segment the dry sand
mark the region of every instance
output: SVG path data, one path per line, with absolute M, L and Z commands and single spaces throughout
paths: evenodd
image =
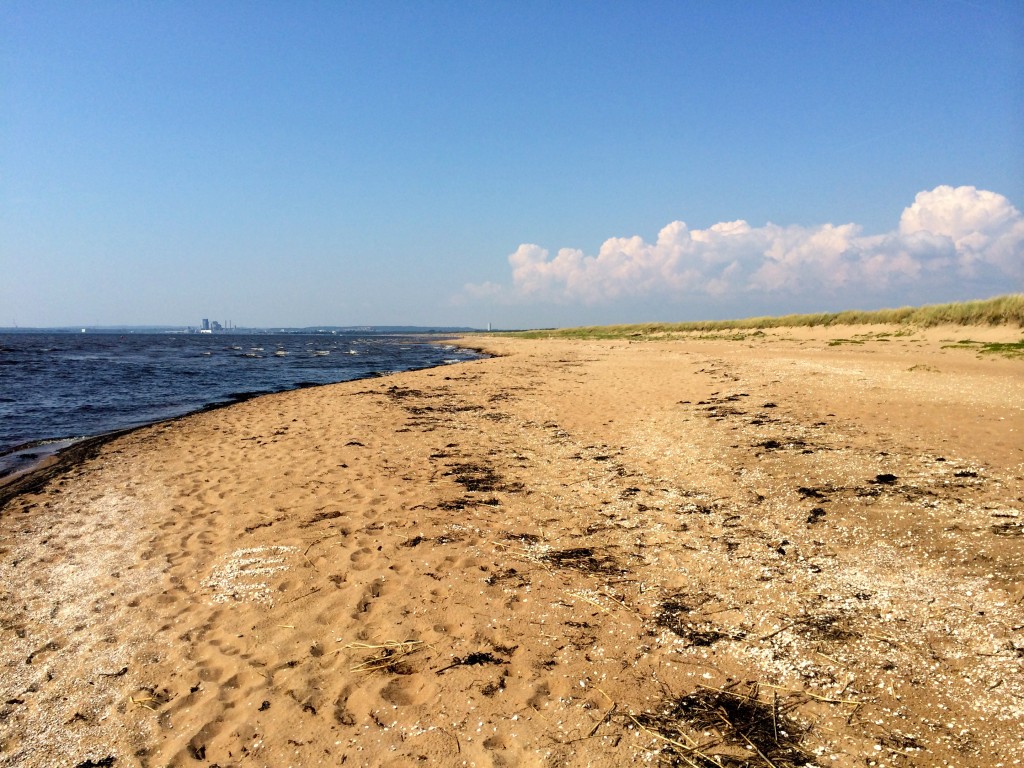
M 139 430 L 118 438 L 33 493 L 19 495 L 0 512 L 0 766 L 475 766 L 764 765 L 1011 766 L 1024 761 L 1024 363 L 945 346 L 945 340 L 981 334 L 975 329 L 879 336 L 887 329 L 833 328 L 663 342 L 468 340 L 502 356 L 465 364 L 276 395 Z

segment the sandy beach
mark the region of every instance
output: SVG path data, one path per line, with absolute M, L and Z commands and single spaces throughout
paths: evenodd
M 263 397 L 124 434 L 0 510 L 0 766 L 595 766 L 1014 766 L 1024 757 L 1024 360 L 981 354 L 962 339 L 1019 341 L 1021 329 L 835 327 L 714 334 L 659 341 L 534 341 L 494 336 L 463 340 L 497 355 L 489 359 Z

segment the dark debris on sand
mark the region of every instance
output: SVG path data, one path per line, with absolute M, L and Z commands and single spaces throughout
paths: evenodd
M 654 617 L 654 623 L 658 626 L 669 630 L 694 647 L 707 647 L 725 639 L 741 639 L 746 633 L 736 631 L 732 632 L 723 631 L 711 622 L 696 615 L 701 607 L 713 598 L 707 595 L 689 595 L 682 593 L 670 596 L 661 602 Z
M 452 465 L 449 471 L 444 474 L 453 478 L 455 482 L 463 486 L 467 491 L 488 493 L 498 491 L 513 492 L 522 491 L 522 485 L 517 483 L 506 483 L 500 475 L 491 467 L 484 465 L 469 463 L 461 463 Z
M 665 698 L 659 711 L 628 716 L 628 721 L 659 737 L 660 747 L 660 764 L 668 766 L 687 766 L 699 768 L 752 768 L 756 767 L 792 768 L 809 764 L 812 757 L 800 748 L 805 729 L 787 714 L 802 702 L 797 699 L 783 701 L 776 694 L 769 700 L 762 700 L 756 682 L 743 685 L 735 684 L 725 689 L 700 687 L 688 695 Z
M 607 575 L 620 575 L 625 572 L 612 555 L 605 553 L 599 553 L 591 547 L 579 547 L 553 551 L 543 554 L 539 559 L 555 567 L 570 568 L 588 573 Z

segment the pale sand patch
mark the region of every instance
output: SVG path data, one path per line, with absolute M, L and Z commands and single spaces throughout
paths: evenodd
M 811 765 L 1015 765 L 1024 760 L 1024 361 L 987 357 L 948 344 L 980 333 L 942 328 L 899 336 L 892 329 L 834 328 L 649 343 L 471 339 L 503 357 L 273 396 L 137 431 L 1 511 L 0 766 L 178 765 L 621 765 L 671 760 L 672 745 L 656 732 L 670 703 L 692 706 L 708 688 L 743 691 L 772 706 Z M 678 720 L 677 740 L 699 753 L 741 755 L 751 765 L 768 765 L 755 750 Z M 766 754 L 779 767 L 794 755 Z

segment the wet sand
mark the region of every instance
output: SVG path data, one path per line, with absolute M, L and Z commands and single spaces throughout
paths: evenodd
M 1019 340 L 1020 330 L 834 328 L 784 330 L 658 342 L 468 339 L 501 356 L 452 366 L 273 395 L 145 428 L 115 438 L 7 502 L 0 514 L 0 766 L 615 766 L 639 763 L 855 766 L 1016 765 L 1024 752 L 1024 362 L 949 346 L 959 338 Z

